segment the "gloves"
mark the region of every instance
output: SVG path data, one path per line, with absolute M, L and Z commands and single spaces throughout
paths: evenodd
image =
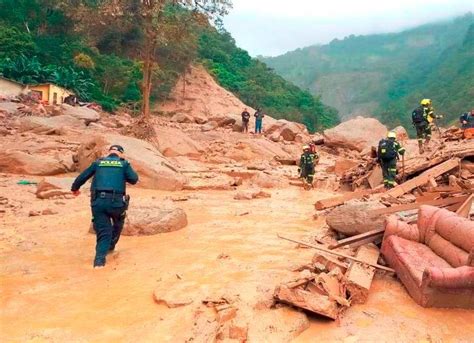
M 77 197 L 78 196 L 80 195 L 80 191 L 78 190 L 74 191 L 71 191 L 73 195 Z

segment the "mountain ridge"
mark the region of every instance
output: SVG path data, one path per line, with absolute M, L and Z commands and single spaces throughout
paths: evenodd
M 268 65 L 288 80 L 318 96 L 328 105 L 334 107 L 339 111 L 342 120 L 358 115 L 373 116 L 383 120 L 387 125 L 408 124 L 407 114 L 419 101 L 419 97 L 432 97 L 440 111 L 447 112 L 451 120 L 470 103 L 467 95 L 460 98 L 457 95 L 459 89 L 466 88 L 466 92 L 470 95 L 471 88 L 463 76 L 469 79 L 473 76 L 474 69 L 470 60 L 473 47 L 464 41 L 473 39 L 468 35 L 469 29 L 474 23 L 474 15 L 469 13 L 463 16 L 440 22 L 427 24 L 414 28 L 395 33 L 360 36 L 351 35 L 341 40 L 336 39 L 325 45 L 315 45 L 295 50 L 277 57 L 261 59 Z M 433 79 L 437 71 L 447 74 L 446 78 L 451 80 L 452 90 L 448 89 L 448 93 L 458 101 L 445 100 L 450 96 L 442 96 L 443 91 L 431 85 L 426 85 L 425 79 Z M 463 68 L 460 72 L 446 69 L 455 69 L 457 64 Z M 436 103 L 436 98 L 442 98 L 441 102 Z M 460 53 L 459 49 L 465 49 L 464 53 Z M 446 65 L 450 59 L 452 65 Z

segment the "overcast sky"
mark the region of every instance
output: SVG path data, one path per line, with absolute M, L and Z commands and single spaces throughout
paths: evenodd
M 272 56 L 281 54 L 298 48 L 320 43 L 327 43 L 336 38 L 342 38 L 351 34 L 364 34 L 400 31 L 417 25 L 451 17 L 469 12 L 474 12 L 474 0 L 322 0 L 233 0 L 233 8 L 228 16 L 224 20 L 226 29 L 230 31 L 239 46 L 247 50 L 254 56 L 259 55 Z

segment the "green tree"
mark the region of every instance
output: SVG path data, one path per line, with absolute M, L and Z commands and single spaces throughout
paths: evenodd
M 165 35 L 168 27 L 166 25 L 168 16 L 173 14 L 167 9 L 177 6 L 190 11 L 197 19 L 204 20 L 216 18 L 226 14 L 227 8 L 231 5 L 230 0 L 125 0 L 82 1 L 70 0 L 61 3 L 75 9 L 67 13 L 75 14 L 75 19 L 79 21 L 81 29 L 89 34 L 89 37 L 98 40 L 97 34 L 102 32 L 102 28 L 106 26 L 118 36 L 128 33 L 134 33 L 133 50 L 128 50 L 127 54 L 141 61 L 143 78 L 142 83 L 142 112 L 145 118 L 150 115 L 150 101 L 154 72 L 161 69 L 157 57 L 157 50 L 174 38 Z

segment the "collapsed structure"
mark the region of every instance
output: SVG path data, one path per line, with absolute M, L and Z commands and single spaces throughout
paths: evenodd
M 450 128 L 433 141 L 430 151 L 425 155 L 418 154 L 412 141 L 404 141 L 411 156 L 399 169 L 398 186 L 387 191 L 383 191 L 381 171 L 373 153 L 375 148 L 369 149 L 370 137 L 356 138 L 354 132 L 351 137 L 361 144 L 350 147 L 361 152 L 359 156 L 343 149 L 344 137 L 338 135 L 326 142 L 326 136 L 318 142 L 325 151 L 324 145 L 329 145 L 332 150 L 337 147 L 346 167 L 339 175 L 339 187 L 352 192 L 316 201 L 317 217 L 324 216 L 333 237 L 314 236 L 311 243 L 299 242 L 318 250 L 311 263 L 302 267 L 304 271 L 299 279 L 276 288 L 275 298 L 279 301 L 334 319 L 352 304 L 363 303 L 367 300 L 371 283 L 376 270 L 388 271 L 377 265 L 378 261 L 394 268 L 392 272 L 399 278 L 415 301 L 423 307 L 451 307 L 474 308 L 474 223 L 470 220 L 472 203 L 474 198 L 474 140 L 465 140 L 461 130 Z

